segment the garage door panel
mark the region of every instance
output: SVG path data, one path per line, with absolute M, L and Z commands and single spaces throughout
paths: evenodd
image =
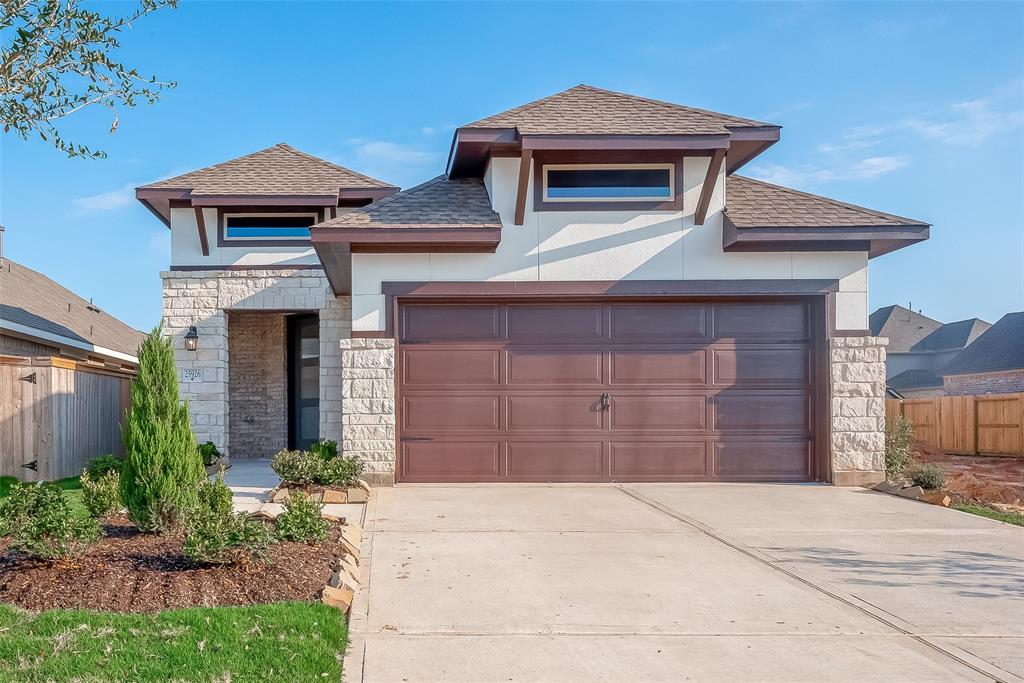
M 644 395 L 615 395 L 611 402 L 610 418 L 612 431 L 639 430 L 703 430 L 706 425 L 706 399 L 704 395 L 681 396 L 672 394 L 660 395 L 642 394 Z
M 485 479 L 497 479 L 500 475 L 500 443 L 496 441 L 486 442 L 469 442 L 447 441 L 421 442 L 416 441 L 402 443 L 402 465 L 403 479 L 410 481 L 475 481 Z
M 810 477 L 811 445 L 810 441 L 795 441 L 791 442 L 774 440 L 766 442 L 729 440 L 714 444 L 717 477 L 723 479 L 736 479 L 740 480 L 759 479 L 802 480 Z
M 400 335 L 401 340 L 457 340 L 461 341 L 480 340 L 496 340 L 500 338 L 500 306 L 496 304 L 492 305 L 435 305 L 406 305 L 402 307 Z
M 507 334 L 509 340 L 517 342 L 543 343 L 556 340 L 567 342 L 584 342 L 601 340 L 603 336 L 603 308 L 601 304 L 581 304 L 553 306 L 544 304 L 509 304 L 507 308 Z
M 514 441 L 507 444 L 508 476 L 513 479 L 520 479 L 550 481 L 560 480 L 565 481 L 596 480 L 602 478 L 603 444 L 599 441 L 587 442 L 565 441 Z
M 809 431 L 809 405 L 806 395 L 752 394 L 726 394 L 714 396 L 714 429 L 721 431 L 736 430 L 799 431 Z
M 527 347 L 510 347 L 507 352 L 507 381 L 510 386 L 521 385 L 550 385 L 599 384 L 603 383 L 603 353 L 601 349 L 547 348 Z
M 710 470 L 704 441 L 687 442 L 613 441 L 610 445 L 610 476 L 614 479 L 643 478 L 678 478 L 683 477 L 701 479 L 708 477 Z
M 497 395 L 468 395 L 444 393 L 406 394 L 402 396 L 401 422 L 404 430 L 428 430 L 432 432 L 443 433 L 455 430 L 498 430 L 500 426 L 500 407 L 501 397 Z
M 719 339 L 741 339 L 763 341 L 772 341 L 805 340 L 809 338 L 809 322 L 806 305 L 797 303 L 764 305 L 756 303 L 744 304 L 715 305 L 712 313 L 714 321 L 714 338 Z
M 490 349 L 430 348 L 423 346 L 411 346 L 402 350 L 402 380 L 404 387 L 429 387 L 445 385 L 497 385 L 500 381 L 500 349 Z
M 706 379 L 706 351 L 702 349 L 685 349 L 669 347 L 657 348 L 621 348 L 617 347 L 610 350 L 611 362 L 611 385 L 650 384 L 682 384 L 703 385 Z
M 519 394 L 506 396 L 507 428 L 511 430 L 561 430 L 565 431 L 584 430 L 601 431 L 603 415 L 600 409 L 599 397 L 592 394 L 574 395 L 538 394 Z
M 778 386 L 805 386 L 809 382 L 811 355 L 807 348 L 785 349 L 765 349 L 733 348 L 713 351 L 714 363 L 714 383 L 720 385 L 728 385 L 751 386 L 755 385 Z
M 610 329 L 610 337 L 613 342 L 638 340 L 647 343 L 654 341 L 675 342 L 692 340 L 697 341 L 707 339 L 706 320 L 708 307 L 702 304 L 686 303 L 624 303 L 609 305 Z

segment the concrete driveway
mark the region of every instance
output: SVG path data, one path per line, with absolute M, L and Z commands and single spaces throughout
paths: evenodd
M 863 490 L 815 486 L 665 484 L 661 485 L 581 485 L 401 486 L 377 491 L 367 511 L 364 576 L 367 583 L 352 608 L 351 647 L 345 662 L 347 683 L 465 681 L 830 681 L 1022 681 L 1024 674 L 1024 529 Z

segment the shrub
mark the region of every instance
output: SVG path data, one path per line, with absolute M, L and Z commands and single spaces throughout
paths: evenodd
M 283 450 L 276 454 L 272 460 L 272 468 L 287 486 L 314 484 L 326 486 L 348 486 L 353 484 L 363 470 L 363 464 L 357 457 L 325 457 L 318 452 L 293 451 Z
M 338 457 L 338 446 L 337 441 L 326 439 L 320 439 L 311 445 L 309 449 L 309 453 L 317 455 L 326 460 L 332 459 Z
M 256 561 L 267 561 L 271 537 L 268 527 L 247 513 L 234 513 L 232 506 L 232 493 L 221 475 L 212 481 L 204 480 L 197 487 L 197 502 L 188 519 L 183 551 L 193 561 L 210 564 L 227 564 L 246 559 Z
M 83 503 L 93 518 L 100 518 L 120 509 L 121 505 L 120 482 L 120 476 L 117 471 L 111 470 L 100 476 L 96 477 L 92 476 L 87 468 L 80 477 L 80 481 L 83 493 Z
M 208 441 L 202 444 L 199 444 L 197 448 L 206 468 L 214 464 L 222 455 L 216 445 L 212 441 Z
M 292 485 L 304 484 L 312 482 L 308 458 L 306 452 L 294 450 L 282 450 L 273 456 L 271 464 L 272 468 L 285 484 Z
M 275 536 L 280 540 L 300 542 L 310 544 L 322 542 L 326 537 L 328 523 L 321 518 L 322 504 L 300 492 L 288 496 L 284 503 L 284 511 L 276 518 Z
M 109 472 L 116 472 L 119 476 L 123 468 L 124 460 L 108 454 L 96 458 L 88 462 L 86 466 L 86 470 L 88 474 L 92 479 L 97 480 L 101 478 Z
M 224 482 L 222 473 L 212 481 L 204 480 L 199 483 L 197 494 L 197 511 L 202 512 L 208 511 L 221 515 L 231 514 L 233 509 L 232 502 L 233 494 L 231 490 Z
M 364 467 L 362 461 L 353 456 L 346 456 L 320 462 L 319 471 L 316 476 L 316 483 L 326 486 L 351 486 L 355 484 L 355 480 L 361 475 Z
M 914 427 L 912 422 L 901 416 L 897 416 L 888 422 L 885 437 L 885 451 L 886 473 L 889 478 L 895 478 L 902 474 L 910 462 L 910 450 L 914 440 Z
M 130 411 L 124 428 L 125 457 L 121 480 L 122 499 L 133 522 L 141 529 L 147 531 L 162 531 L 178 526 L 188 510 L 195 506 L 198 482 L 205 478 L 205 472 L 189 422 L 188 403 L 180 404 L 177 377 L 171 340 L 161 338 L 161 327 L 156 327 L 140 345 L 138 375 L 132 383 Z
M 929 490 L 941 489 L 945 484 L 945 475 L 943 470 L 939 466 L 932 463 L 923 463 L 914 467 L 910 475 L 913 484 Z
M 11 549 L 20 550 L 31 556 L 49 560 L 80 555 L 101 537 L 102 531 L 94 519 L 75 516 L 62 491 L 56 485 L 16 484 L 11 490 L 9 497 L 0 502 L 0 536 L 11 536 Z

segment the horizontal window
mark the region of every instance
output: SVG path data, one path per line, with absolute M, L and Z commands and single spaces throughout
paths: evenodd
M 289 214 L 225 214 L 224 219 L 225 239 L 251 240 L 256 239 L 309 239 L 310 235 L 309 227 L 317 222 L 318 216 L 314 213 L 293 213 Z
M 638 201 L 671 200 L 674 195 L 674 166 L 670 164 L 635 164 L 613 166 L 591 165 L 545 165 L 544 170 L 544 199 L 551 202 L 568 201 Z

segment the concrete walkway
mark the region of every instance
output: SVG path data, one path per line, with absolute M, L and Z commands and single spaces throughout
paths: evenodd
M 253 513 L 260 511 L 275 515 L 283 511 L 283 504 L 268 502 L 269 495 L 278 484 L 280 479 L 271 467 L 269 459 L 235 459 L 224 474 L 225 482 L 233 492 L 233 505 L 236 512 L 248 512 Z M 362 525 L 366 508 L 364 504 L 325 504 L 323 508 L 325 512 L 352 520 Z
M 368 510 L 363 568 L 365 585 L 353 607 L 344 679 L 349 683 L 464 681 L 584 682 L 609 681 L 1021 681 L 1024 674 L 1024 530 L 949 510 L 861 490 L 813 486 L 699 485 L 555 486 L 404 486 L 376 491 Z

